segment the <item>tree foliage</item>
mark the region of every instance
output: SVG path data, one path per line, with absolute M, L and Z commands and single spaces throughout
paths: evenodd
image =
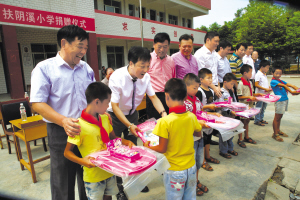
M 212 30 L 217 31 L 220 35 L 220 40 L 229 40 L 234 46 L 241 42 L 251 42 L 259 53 L 261 57 L 266 56 L 274 58 L 275 60 L 281 57 L 289 54 L 293 52 L 300 54 L 300 11 L 296 11 L 294 8 L 278 6 L 275 4 L 271 4 L 264 1 L 259 1 L 251 0 L 247 7 L 237 10 L 235 17 L 232 21 L 226 22 L 221 26 L 216 23 L 212 24 L 209 28 L 205 27 L 208 31 Z

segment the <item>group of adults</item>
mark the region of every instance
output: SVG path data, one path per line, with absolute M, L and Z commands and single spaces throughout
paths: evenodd
M 129 49 L 128 56 L 128 65 L 120 68 L 115 71 L 109 67 L 105 72 L 106 77 L 103 81 L 108 84 L 112 92 L 110 104 L 106 114 L 111 118 L 115 134 L 120 137 L 123 132 L 124 138 L 137 144 L 138 118 L 138 113 L 136 109 L 147 93 L 147 113 L 149 118 L 158 118 L 166 116 L 169 112 L 165 101 L 164 88 L 166 82 L 172 78 L 182 78 L 188 73 L 193 73 L 197 75 L 200 68 L 209 68 L 213 74 L 213 82 L 210 87 L 214 90 L 217 95 L 221 95 L 220 88 L 223 76 L 228 72 L 232 72 L 239 76 L 239 69 L 243 62 L 248 62 L 254 46 L 244 44 L 238 45 L 235 52 L 229 62 L 226 57 L 232 47 L 230 43 L 226 41 L 219 42 L 219 35 L 214 32 L 208 32 L 205 37 L 205 44 L 192 56 L 194 37 L 187 34 L 182 35 L 179 40 L 179 52 L 169 56 L 170 36 L 166 33 L 159 33 L 155 35 L 153 46 L 155 50 L 151 53 L 147 48 L 136 46 Z M 63 156 L 67 141 L 67 137 L 80 134 L 80 127 L 77 123 L 82 111 L 87 106 L 85 94 L 85 90 L 89 84 L 96 81 L 93 70 L 87 63 L 80 59 L 87 53 L 89 34 L 80 27 L 73 25 L 69 25 L 60 29 L 57 34 L 57 39 L 60 49 L 56 56 L 38 63 L 32 72 L 31 79 L 31 101 L 33 109 L 41 115 L 47 123 L 48 143 L 51 157 L 50 164 L 50 182 L 52 199 L 75 199 L 74 194 L 75 181 L 76 177 L 80 199 L 86 199 L 82 170 L 81 166 L 68 160 Z M 117 199 L 126 199 L 122 192 L 117 195 Z M 78 149 L 74 147 L 74 153 L 80 157 Z M 246 51 L 247 60 L 243 61 Z M 215 51 L 219 45 L 219 52 Z M 142 191 L 147 192 L 147 187 Z M 117 183 L 121 185 L 120 179 Z

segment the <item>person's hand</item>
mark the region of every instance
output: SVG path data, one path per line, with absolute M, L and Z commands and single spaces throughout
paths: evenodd
M 219 117 L 223 116 L 219 113 L 210 113 L 208 114 L 214 115 L 218 117 Z
M 235 111 L 231 111 L 231 115 L 236 116 L 236 112 Z
M 137 132 L 142 132 L 137 126 L 133 124 L 133 125 L 130 126 L 130 131 L 134 136 L 138 137 Z
M 270 89 L 264 90 L 268 93 L 272 92 L 272 89 L 268 88 Z
M 210 104 L 209 107 L 209 109 L 214 110 L 218 107 L 214 104 Z
M 147 142 L 143 143 L 143 146 L 149 148 L 150 147 L 149 144 L 150 146 L 150 141 L 145 141 Z
M 259 93 L 256 95 L 263 96 L 266 94 L 260 93 Z
M 299 95 L 300 93 L 295 91 L 291 91 L 292 94 L 295 95 Z
M 65 131 L 68 136 L 73 137 L 80 134 L 80 129 L 81 127 L 76 123 L 80 120 L 73 118 L 64 118 L 62 121 L 63 127 Z
M 222 96 L 221 89 L 219 86 L 214 88 L 214 92 L 218 97 L 219 98 Z
M 104 114 L 108 116 L 109 120 L 111 125 L 113 126 L 112 119 L 109 113 L 105 112 Z
M 90 156 L 85 156 L 87 157 L 82 158 L 83 164 L 84 166 L 89 168 L 96 167 L 95 164 L 94 164 L 89 160 L 95 160 L 95 158 Z
M 252 96 L 251 95 L 249 99 L 252 101 L 257 101 L 256 97 Z
M 198 120 L 199 124 L 203 127 L 201 128 L 210 128 L 206 123 L 206 121 L 202 120 Z
M 133 142 L 125 139 L 122 139 L 122 143 L 130 148 L 130 149 L 134 146 L 136 146 Z

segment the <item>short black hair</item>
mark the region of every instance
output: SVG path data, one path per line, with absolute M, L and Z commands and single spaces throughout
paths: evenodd
M 109 97 L 107 96 L 112 93 L 110 88 L 108 86 L 101 82 L 94 82 L 90 84 L 89 85 L 85 92 L 87 103 L 88 104 L 90 104 L 93 100 L 98 99 L 102 102 Z
M 165 85 L 165 89 L 164 91 L 169 94 L 171 99 L 175 101 L 184 101 L 187 95 L 187 90 L 186 85 L 182 79 L 176 78 L 172 78 L 168 80 Z
M 247 43 L 247 49 L 249 46 L 253 46 L 254 45 L 250 42 Z
M 237 80 L 236 76 L 232 73 L 226 73 L 224 77 L 223 78 L 223 83 L 224 81 L 229 82 L 233 80 Z
M 277 65 L 273 66 L 272 67 L 272 73 L 275 73 L 276 70 L 281 70 L 283 73 L 283 68 L 281 66 Z
M 89 40 L 89 36 L 87 32 L 83 29 L 75 25 L 67 25 L 69 26 L 65 26 L 60 29 L 59 30 L 57 33 L 57 41 L 60 48 L 61 46 L 61 40 L 63 39 L 65 39 L 69 42 L 67 43 L 72 43 L 76 38 L 77 36 L 78 40 L 82 41 L 86 39 Z
M 202 78 L 203 79 L 207 76 L 205 75 L 212 74 L 212 73 L 209 69 L 205 68 L 203 68 L 198 72 L 198 76 L 200 80 Z
M 266 60 L 262 60 L 259 65 L 259 70 L 261 67 L 265 67 L 269 65 L 270 67 L 270 62 Z
M 161 33 L 157 33 L 154 38 L 154 44 L 159 43 L 157 42 L 161 43 L 165 42 L 167 39 L 169 45 L 170 43 L 170 39 L 169 34 L 164 32 L 159 32 Z
M 200 83 L 200 80 L 198 76 L 197 76 L 193 73 L 189 73 L 185 75 L 183 79 L 184 83 L 185 81 L 186 86 L 189 86 L 195 82 L 198 83 Z
M 208 32 L 207 32 L 204 39 L 204 42 L 205 44 L 208 37 L 210 40 L 217 36 L 218 36 L 220 35 L 216 32 L 212 31 Z
M 219 42 L 219 47 L 218 45 L 217 51 L 221 50 L 220 49 L 221 46 L 223 49 L 224 49 L 228 47 L 232 48 L 232 44 L 228 41 L 227 40 L 223 40 Z
M 235 48 L 236 51 L 239 50 L 240 47 L 243 46 L 244 46 L 245 50 L 247 49 L 247 44 L 245 43 L 240 43 L 236 45 L 236 50 Z
M 151 57 L 150 52 L 147 48 L 139 46 L 133 46 L 129 49 L 128 56 L 128 62 L 132 61 L 134 65 L 136 62 L 141 61 L 146 62 L 151 60 Z
M 109 67 L 105 69 L 105 75 L 107 75 L 107 73 L 108 69 L 112 69 L 115 70 L 113 68 Z
M 243 76 L 244 72 L 248 73 L 250 70 L 251 68 L 252 70 L 252 66 L 248 65 L 249 64 L 245 64 L 241 67 L 240 72 Z
M 180 43 L 182 39 L 183 40 L 190 40 L 191 38 L 192 42 L 194 41 L 194 37 L 192 35 L 186 34 L 184 34 L 180 36 L 179 41 Z

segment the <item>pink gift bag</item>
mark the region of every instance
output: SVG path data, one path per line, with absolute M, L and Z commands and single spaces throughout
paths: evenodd
M 250 118 L 258 114 L 259 112 L 260 114 L 260 108 L 250 108 L 250 109 L 243 111 L 237 111 L 235 112 L 237 116 L 245 117 L 246 118 Z
M 256 97 L 256 98 L 258 101 L 262 101 L 267 103 L 274 102 L 278 101 L 281 97 L 280 95 L 273 95 L 267 94 L 265 95 Z

